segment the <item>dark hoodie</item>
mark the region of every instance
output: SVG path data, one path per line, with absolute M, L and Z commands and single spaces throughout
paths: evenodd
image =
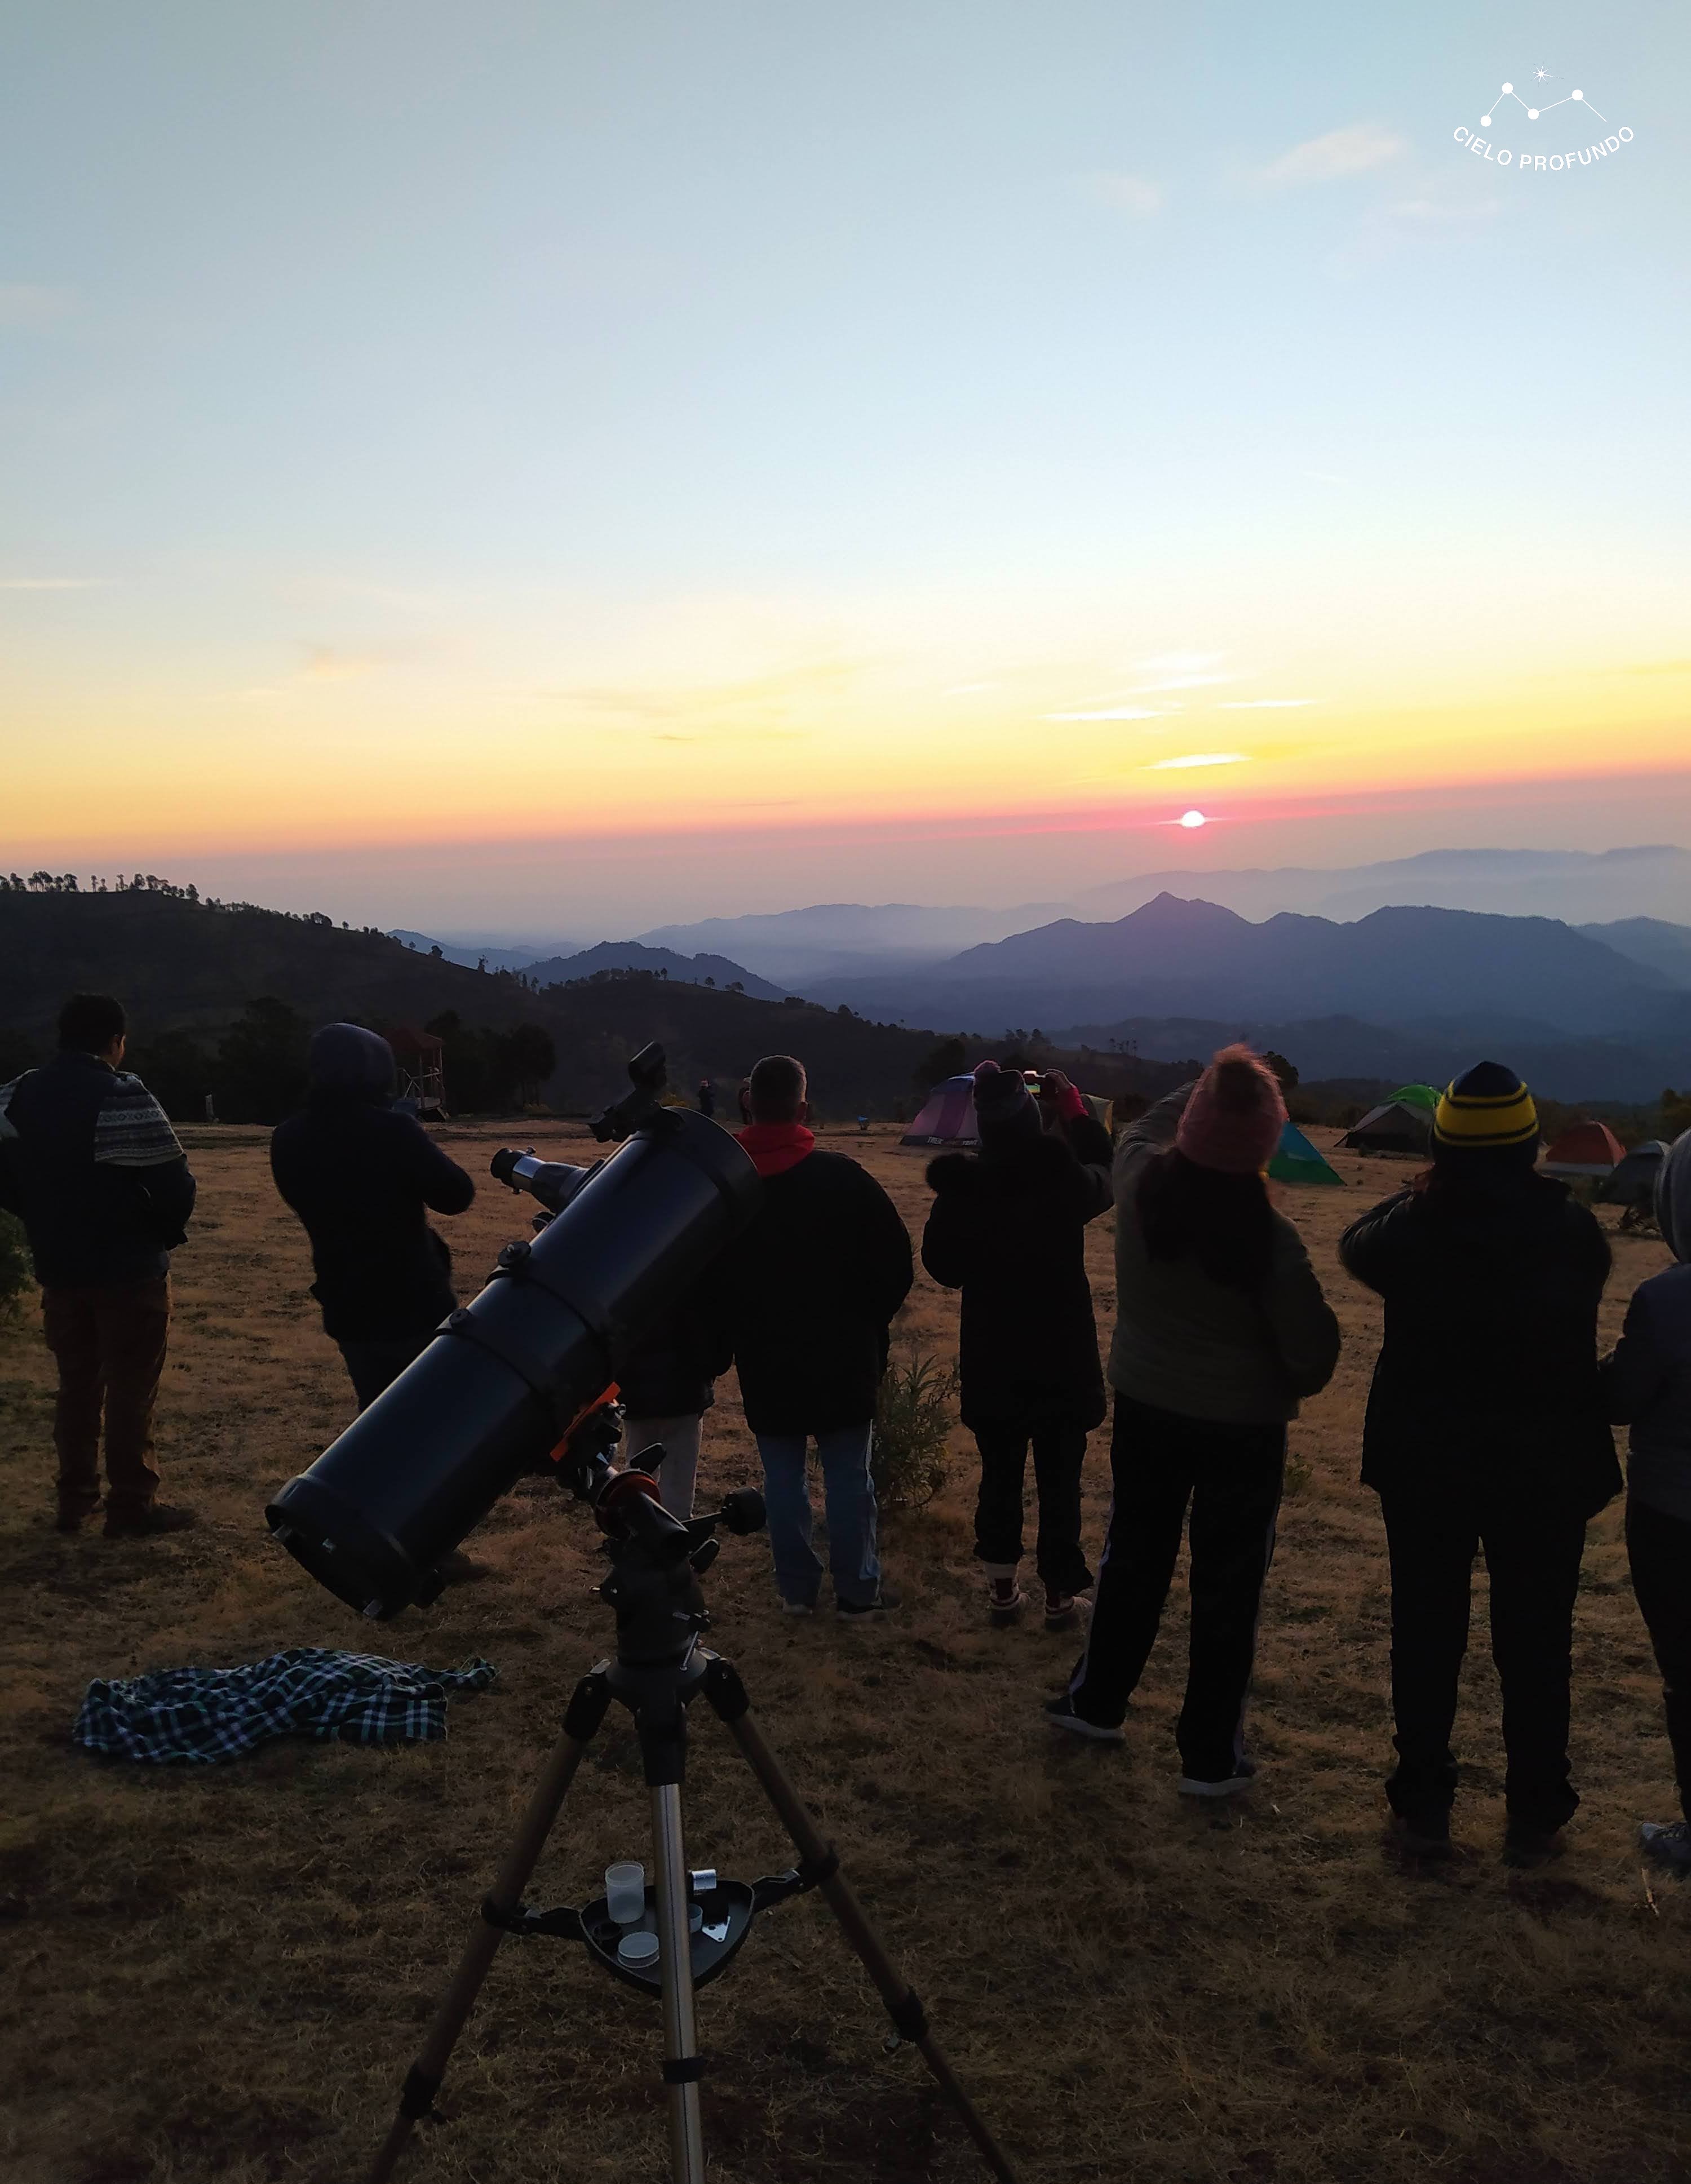
M 962 1290 L 961 1416 L 970 1429 L 1004 1424 L 1064 1425 L 1091 1430 L 1106 1416 L 1105 1393 L 1084 1253 L 1084 1229 L 1112 1203 L 1110 1138 L 1089 1113 L 1063 1122 L 1060 1134 L 1041 1134 L 1032 1101 L 1025 1102 L 1032 1129 L 993 1129 L 982 1111 L 983 1152 L 941 1154 L 929 1164 L 927 1180 L 936 1195 L 923 1236 L 922 1263 L 940 1285 Z
M 1677 1139 L 1660 1168 L 1655 1185 L 1655 1211 L 1662 1234 L 1677 1263 L 1640 1284 L 1629 1304 L 1621 1340 L 1604 1366 L 1610 1419 L 1630 1425 L 1627 1490 L 1631 1498 L 1679 1519 L 1691 1520 L 1691 1130 Z
M 1593 1214 L 1574 1201 L 1563 1184 L 1533 1171 L 1530 1144 L 1519 1155 L 1475 1154 L 1437 1162 L 1431 1174 L 1376 1206 L 1344 1232 L 1339 1251 L 1347 1270 L 1384 1299 L 1385 1333 L 1367 1407 L 1362 1481 L 1384 1494 L 1476 1492 L 1568 1502 L 1592 1515 L 1621 1485 L 1596 1360 L 1596 1318 L 1611 1260 L 1607 1241 Z
M 306 1110 L 278 1126 L 271 1142 L 271 1168 L 278 1190 L 308 1230 L 316 1279 L 310 1291 L 321 1307 L 325 1330 L 336 1341 L 399 1341 L 425 1335 L 455 1306 L 449 1250 L 427 1223 L 426 1210 L 450 1214 L 466 1210 L 475 1194 L 471 1177 L 441 1152 L 415 1118 L 391 1108 L 395 1064 L 386 1041 L 360 1027 L 341 1024 L 323 1028 L 311 1042 L 310 1094 Z

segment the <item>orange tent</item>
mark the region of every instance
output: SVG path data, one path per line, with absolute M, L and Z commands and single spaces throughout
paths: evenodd
M 1596 1120 L 1584 1120 L 1565 1131 L 1547 1149 L 1543 1163 L 1545 1173 L 1567 1176 L 1608 1176 L 1624 1156 L 1624 1150 L 1609 1127 Z

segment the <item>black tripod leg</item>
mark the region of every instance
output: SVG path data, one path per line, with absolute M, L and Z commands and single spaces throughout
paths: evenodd
M 610 1702 L 610 1689 L 601 1669 L 595 1669 L 579 1682 L 565 1712 L 561 1735 L 550 1753 L 513 1841 L 422 2048 L 405 2082 L 398 2112 L 368 2173 L 368 2184 L 383 2184 L 391 2176 L 415 2123 L 430 2113 L 447 2064 L 503 1936 L 504 1928 L 495 1921 L 516 1912 L 589 1742 L 601 1724 Z
M 811 1814 L 751 1716 L 744 1685 L 731 1664 L 718 1658 L 712 1661 L 705 1680 L 706 1696 L 751 1766 L 801 1855 L 802 1872 L 815 1880 L 850 1944 L 876 1986 L 897 2032 L 918 2048 L 930 2072 L 957 2111 L 991 2174 L 1003 2184 L 1018 2184 L 1018 2172 L 995 2138 L 929 2030 L 922 2003 L 899 1973 L 840 1870 L 837 1856 L 820 1833 Z

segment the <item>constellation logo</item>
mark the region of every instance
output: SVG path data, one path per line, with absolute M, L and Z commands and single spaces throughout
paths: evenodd
M 1512 166 L 1524 173 L 1569 172 L 1577 166 L 1591 166 L 1612 155 L 1635 136 L 1632 129 L 1624 125 L 1580 148 L 1543 153 L 1500 147 L 1463 125 L 1454 131 L 1454 140 L 1477 157 L 1504 167 Z M 1572 107 L 1578 120 L 1590 114 L 1608 131 L 1609 122 L 1578 87 L 1540 106 L 1528 103 L 1509 81 L 1504 83 L 1480 120 L 1482 128 L 1489 131 L 1505 100 L 1513 101 L 1531 125 L 1543 121 L 1558 108 Z M 1543 85 L 1551 82 L 1551 72 L 1542 67 L 1534 71 L 1534 83 Z

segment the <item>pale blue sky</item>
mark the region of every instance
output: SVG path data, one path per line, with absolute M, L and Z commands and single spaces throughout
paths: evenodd
M 1493 669 L 1683 656 L 1688 153 L 1690 36 L 1682 7 L 1011 4 L 488 4 L 91 5 L 69 0 L 0 21 L 0 692 L 16 739 L 50 748 L 0 846 L 144 861 L 98 813 L 78 833 L 76 789 L 109 773 L 117 727 L 165 738 L 187 774 L 239 744 L 257 772 L 227 775 L 227 846 L 291 850 L 319 839 L 267 788 L 293 736 L 366 739 L 353 799 L 419 728 L 475 738 L 503 765 L 561 752 L 549 802 L 566 791 L 571 750 L 640 733 L 642 673 L 656 660 L 664 693 L 844 658 L 960 677 L 1040 672 L 1052 710 L 1119 658 L 1213 645 L 1353 695 L 1382 660 L 1405 705 Z M 1525 176 L 1464 155 L 1451 136 L 1541 64 L 1635 137 L 1601 167 Z M 795 822 L 837 798 L 832 722 L 759 762 L 790 777 Z M 1494 142 L 1549 153 L 1604 133 L 1571 105 L 1533 125 L 1505 101 Z M 151 856 L 204 868 L 217 827 L 150 815 Z M 699 866 L 663 911 L 734 907 Z M 676 812 L 731 827 L 739 818 L 689 779 Z M 296 682 L 338 692 L 333 721 L 287 712 Z M 1321 850 L 1291 821 L 1247 861 Z M 602 825 L 623 823 L 614 779 L 594 780 Z M 822 893 L 856 892 L 843 850 Z M 1568 838 L 1565 803 L 1539 832 Z

